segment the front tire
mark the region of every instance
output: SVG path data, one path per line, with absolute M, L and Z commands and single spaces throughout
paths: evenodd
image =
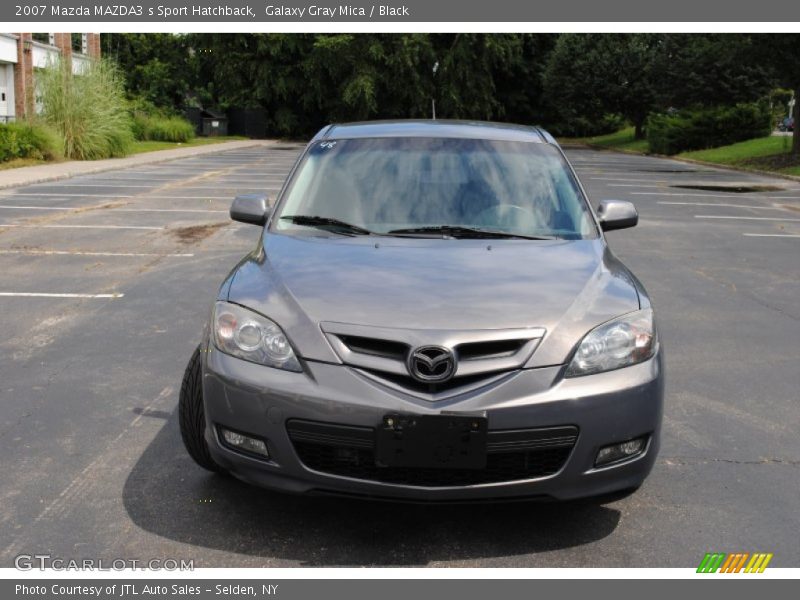
M 220 473 L 225 472 L 211 457 L 204 434 L 206 426 L 203 401 L 202 386 L 202 363 L 201 348 L 199 345 L 195 350 L 185 371 L 179 395 L 179 422 L 182 440 L 186 449 L 193 460 L 200 466 L 210 471 Z

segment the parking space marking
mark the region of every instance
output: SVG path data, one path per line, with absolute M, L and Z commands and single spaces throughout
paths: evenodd
M 663 185 L 653 185 L 631 184 L 621 184 L 617 183 L 617 184 L 612 183 L 610 184 L 606 184 L 606 187 L 623 187 L 646 188 L 661 188 L 666 187 Z
M 11 199 L 16 196 L 51 197 L 64 197 L 93 198 L 146 199 L 192 199 L 215 200 L 227 200 L 229 201 L 233 199 L 233 195 L 216 196 L 204 195 L 191 195 L 187 196 L 171 195 L 157 195 L 143 194 L 138 196 L 124 195 L 88 194 L 27 194 L 22 194 L 0 195 L 0 199 L 6 198 Z M 260 191 L 270 191 L 277 192 L 277 188 L 265 188 Z
M 215 200 L 223 200 L 232 201 L 234 197 L 233 195 L 218 196 L 200 195 L 183 196 L 169 195 L 146 195 L 148 196 L 143 196 L 139 199 L 159 199 L 163 200 L 178 199 Z
M 40 206 L 31 206 L 9 205 L 4 205 L 0 204 L 0 209 L 9 209 L 32 210 L 36 210 L 67 211 L 90 208 L 88 207 L 62 207 Z
M 223 213 L 228 214 L 228 210 L 200 209 L 183 209 L 161 208 L 133 208 L 116 207 L 105 209 L 109 212 L 133 212 L 131 213 L 143 212 L 189 213 Z M 105 207 L 99 206 L 56 207 L 44 206 L 0 205 L 0 209 L 36 210 L 63 211 L 83 211 Z
M 71 228 L 84 229 L 122 229 L 145 230 L 162 230 L 166 228 L 163 226 L 146 226 L 100 225 L 66 225 L 44 224 L 0 224 L 0 228 L 12 227 L 27 228 L 63 228 L 67 229 Z
M 607 177 L 603 177 L 591 176 L 586 178 L 591 180 L 606 181 L 618 181 L 633 182 L 656 183 L 668 183 L 668 180 L 639 179 L 631 178 Z
M 159 187 L 155 184 L 124 184 L 116 185 L 112 183 L 107 184 L 103 183 L 81 183 L 77 182 L 73 183 L 66 183 L 49 184 L 42 187 L 98 187 L 121 188 L 148 188 Z
M 67 251 L 47 250 L 25 249 L 14 249 L 8 250 L 0 249 L 0 255 L 43 255 L 47 256 L 52 255 L 67 255 L 86 256 L 109 257 L 148 257 L 171 258 L 175 257 L 186 258 L 194 257 L 194 253 L 166 253 L 162 254 L 156 253 L 136 253 L 114 252 L 80 251 Z
M 720 203 L 689 202 L 659 201 L 658 204 L 667 205 L 696 206 L 721 207 L 728 208 L 737 208 L 763 210 L 787 210 L 781 207 L 767 206 L 743 205 L 736 204 Z
M 710 194 L 688 193 L 651 192 L 628 192 L 632 195 L 649 195 L 666 196 L 689 197 L 702 197 L 731 198 L 731 193 L 723 194 Z M 786 199 L 800 199 L 800 196 L 757 196 L 743 195 L 742 198 L 755 199 L 765 199 L 769 200 Z
M 0 292 L 0 297 L 36 297 L 59 298 L 80 298 L 103 299 L 115 299 L 123 297 L 123 293 L 90 294 L 82 293 L 49 293 L 27 292 Z
M 0 194 L 0 198 L 9 198 L 17 196 L 49 197 L 91 197 L 114 198 L 132 198 L 134 195 L 93 194 L 84 194 L 62 193 L 41 193 L 19 192 L 12 192 L 7 194 Z
M 783 222 L 787 221 L 794 222 L 800 222 L 800 218 L 767 217 L 734 216 L 708 215 L 695 215 L 695 218 L 702 219 L 740 220 L 747 220 L 770 221 L 779 221 Z
M 201 209 L 171 209 L 149 208 L 111 208 L 108 212 L 154 212 L 177 213 L 218 213 L 229 214 L 229 210 Z
M 94 183 L 93 183 L 62 183 L 56 187 L 75 188 L 90 187 L 113 188 L 127 189 L 131 188 L 152 189 L 160 187 L 158 184 L 147 184 L 143 185 L 135 184 Z M 183 180 L 168 180 L 164 183 L 176 183 L 176 188 L 185 189 L 201 189 L 210 187 L 214 187 L 214 184 L 219 185 L 230 185 L 223 182 L 217 182 L 210 179 L 208 184 L 202 185 L 183 185 L 179 183 Z M 282 177 L 274 177 L 272 178 L 265 178 L 260 182 L 264 183 L 281 182 L 285 179 Z M 230 184 L 231 185 L 241 183 L 237 181 Z
M 800 234 L 773 234 L 751 233 L 744 233 L 741 235 L 749 237 L 768 237 L 789 238 L 800 238 Z

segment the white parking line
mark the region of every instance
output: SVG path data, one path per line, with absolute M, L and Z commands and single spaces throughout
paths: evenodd
M 229 214 L 228 210 L 198 209 L 170 209 L 148 208 L 112 208 L 107 210 L 111 212 L 155 212 L 180 213 L 220 213 Z
M 1 205 L 0 203 L 0 208 L 10 209 L 33 210 L 44 210 L 59 211 L 57 210 L 67 211 L 79 209 L 85 209 L 90 207 L 61 207 L 39 206 L 31 206 L 9 205 Z
M 632 178 L 604 177 L 591 176 L 587 178 L 591 180 L 614 181 L 636 182 L 653 183 L 668 183 L 668 181 L 666 180 L 640 179 Z
M 800 222 L 800 218 L 765 217 L 734 216 L 703 215 L 695 215 L 695 218 L 702 219 L 715 219 L 738 220 L 747 220 L 770 221 L 781 221 Z
M 763 210 L 787 210 L 779 207 L 773 207 L 748 205 L 744 205 L 721 203 L 686 202 L 661 201 L 657 204 L 668 205 L 697 206 L 721 207 L 730 208 L 737 208 Z
M 800 234 L 770 234 L 748 233 L 743 233 L 743 236 L 752 237 L 769 237 L 790 238 L 800 238 Z
M 46 187 L 70 187 L 74 188 L 79 187 L 98 187 L 121 188 L 149 188 L 158 187 L 158 184 L 147 184 L 143 185 L 133 184 L 123 184 L 119 185 L 99 183 L 58 183 L 56 184 L 47 184 Z
M 234 196 L 233 194 L 222 196 L 196 195 L 185 196 L 169 195 L 158 195 L 142 194 L 137 196 L 127 195 L 86 194 L 31 194 L 25 193 L 23 194 L 16 194 L 0 195 L 0 199 L 6 198 L 10 199 L 16 196 L 53 197 L 67 197 L 90 198 L 106 198 L 110 199 L 114 198 L 127 199 L 135 198 L 140 199 L 191 199 L 214 200 L 233 200 Z M 266 188 L 261 191 L 278 191 L 273 188 Z
M 66 183 L 62 184 L 58 184 L 58 187 L 72 188 L 93 187 L 126 189 L 130 188 L 153 189 L 160 187 L 158 184 L 147 185 L 131 184 L 97 184 L 93 183 L 89 184 L 79 183 Z M 229 184 L 222 182 L 209 181 L 208 185 L 189 185 L 181 184 L 178 180 L 174 182 L 181 189 L 206 189 L 210 187 L 215 187 L 215 184 L 225 186 L 234 186 L 234 183 Z M 271 178 L 264 178 L 261 183 L 281 182 L 286 178 L 282 177 L 275 177 Z M 237 185 L 239 182 L 235 182 Z
M 109 208 L 101 206 L 56 207 L 42 206 L 6 205 L 0 204 L 0 209 L 39 210 L 62 211 L 67 211 L 101 209 L 105 212 L 130 212 L 134 213 L 141 212 L 156 212 L 179 213 L 222 213 L 229 214 L 227 210 L 200 209 L 144 208 L 125 208 L 121 207 L 117 208 L 113 207 Z
M 623 187 L 646 188 L 662 188 L 666 186 L 662 185 L 653 185 L 631 184 L 607 184 L 607 187 Z
M 0 292 L 0 297 L 36 297 L 59 298 L 84 298 L 107 299 L 116 299 L 125 296 L 121 293 L 97 294 L 69 293 L 46 293 L 24 292 Z
M 709 194 L 687 193 L 648 192 L 630 192 L 631 195 L 650 195 L 667 196 L 690 197 L 701 197 L 732 198 L 731 193 L 723 194 Z M 800 199 L 800 196 L 754 196 L 749 195 L 741 197 L 751 199 L 765 199 L 769 200 L 786 199 Z
M 165 195 L 143 195 L 138 198 L 144 199 L 164 199 L 168 200 L 177 199 L 202 200 L 222 200 L 233 201 L 235 194 L 229 194 L 231 195 L 219 196 L 195 195 L 187 196 Z
M 27 228 L 62 228 L 67 229 L 71 228 L 82 229 L 122 229 L 145 230 L 162 230 L 166 228 L 163 226 L 132 226 L 110 225 L 65 225 L 43 224 L 0 224 L 0 228 L 8 228 L 12 227 Z
M 12 192 L 5 194 L 0 194 L 0 198 L 6 197 L 25 196 L 52 197 L 91 197 L 114 198 L 132 198 L 132 195 L 95 194 L 84 194 L 62 193 L 49 193 L 51 192 L 43 193 L 19 192 Z
M 68 255 L 87 256 L 110 257 L 160 257 L 167 258 L 178 257 L 183 258 L 194 257 L 193 253 L 168 253 L 164 254 L 154 253 L 133 253 L 111 252 L 73 251 L 40 250 L 32 249 L 20 249 L 18 250 L 0 250 L 0 255 L 12 255 L 16 254 L 27 255 Z

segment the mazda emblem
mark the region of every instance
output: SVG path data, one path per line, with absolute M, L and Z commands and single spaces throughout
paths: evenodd
M 447 348 L 439 346 L 422 346 L 413 350 L 408 357 L 408 371 L 413 378 L 419 381 L 427 383 L 440 383 L 449 380 L 454 374 L 456 370 L 456 361 L 453 351 Z

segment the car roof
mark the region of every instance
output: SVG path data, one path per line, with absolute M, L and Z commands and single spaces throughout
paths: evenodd
M 550 134 L 538 127 L 494 122 L 447 120 L 431 120 L 400 120 L 359 122 L 329 125 L 318 133 L 313 140 L 328 139 L 380 138 L 385 137 L 422 137 L 480 139 L 503 141 L 514 141 L 557 144 Z

